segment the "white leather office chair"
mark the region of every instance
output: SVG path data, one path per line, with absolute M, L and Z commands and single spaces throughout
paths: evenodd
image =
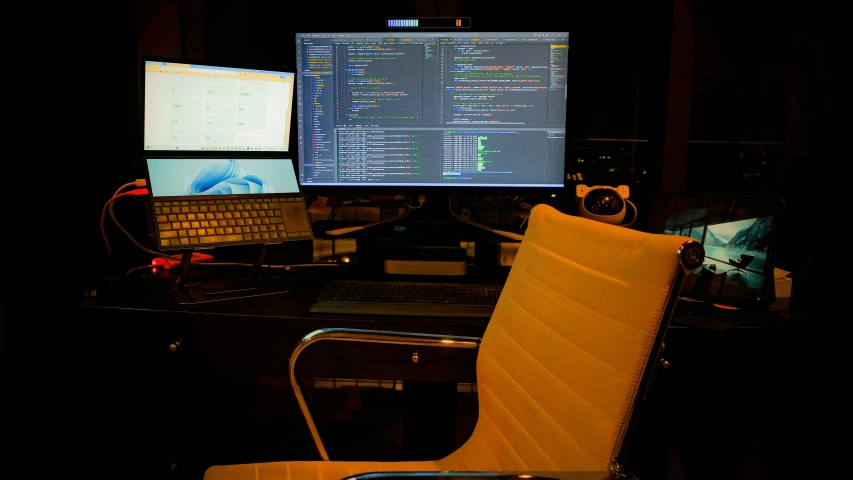
M 686 271 L 699 267 L 705 255 L 700 244 L 690 238 L 641 232 L 560 213 L 547 204 L 534 207 L 528 227 L 498 303 L 481 341 L 476 338 L 346 329 L 319 330 L 306 336 L 290 358 L 291 382 L 323 461 L 299 461 L 213 466 L 207 469 L 204 480 L 271 479 L 312 479 L 335 480 L 368 472 L 430 472 L 453 471 L 500 472 L 600 472 L 600 478 L 621 473 L 625 440 L 633 415 L 660 361 L 664 336 Z M 299 352 L 315 342 L 326 340 L 478 348 L 477 371 L 479 418 L 471 437 L 451 455 L 432 461 L 390 462 L 330 462 L 293 374 Z

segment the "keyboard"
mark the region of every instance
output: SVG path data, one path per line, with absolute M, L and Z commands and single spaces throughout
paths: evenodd
M 359 280 L 335 280 L 326 284 L 319 294 L 317 301 L 309 310 L 314 313 L 331 313 L 377 315 L 451 317 L 471 317 L 490 318 L 503 288 L 503 284 L 479 284 L 381 281 Z
M 313 237 L 307 217 L 304 203 L 301 197 L 286 197 L 278 198 L 263 197 L 257 198 L 184 200 L 180 201 L 154 201 L 152 206 L 158 233 L 158 239 L 160 250 L 193 248 L 191 247 L 266 242 L 275 243 L 287 240 L 309 239 Z

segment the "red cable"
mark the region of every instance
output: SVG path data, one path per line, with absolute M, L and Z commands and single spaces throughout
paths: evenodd
M 144 188 L 138 188 L 130 191 L 121 193 L 114 196 L 106 202 L 102 210 L 100 222 L 101 233 L 107 249 L 108 258 L 112 259 L 112 254 L 111 247 L 108 240 L 105 229 L 105 218 L 109 205 L 118 198 L 124 196 L 133 196 L 144 195 L 148 193 L 148 189 Z

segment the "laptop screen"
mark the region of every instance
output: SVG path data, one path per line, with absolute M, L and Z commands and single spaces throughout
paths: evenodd
M 299 187 L 291 159 L 233 158 L 229 159 L 209 158 L 146 158 L 146 165 L 150 191 L 153 198 L 225 195 L 243 195 L 300 193 Z
M 775 301 L 774 262 L 779 240 L 784 203 L 781 199 L 743 196 L 664 192 L 657 197 L 650 218 L 650 232 L 688 236 L 701 242 L 705 249 L 705 259 L 702 266 L 686 278 L 681 296 L 741 308 L 763 308 Z

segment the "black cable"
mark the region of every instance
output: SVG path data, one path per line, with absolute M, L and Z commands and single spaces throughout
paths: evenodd
M 338 197 L 340 198 L 335 199 L 330 212 L 328 216 L 327 215 L 327 220 L 334 220 L 334 218 L 336 214 L 338 209 L 342 206 L 344 201 L 343 197 Z
M 466 196 L 460 196 L 461 204 L 464 204 L 465 208 L 467 208 L 473 218 L 473 220 L 479 223 L 482 223 L 477 213 Z

